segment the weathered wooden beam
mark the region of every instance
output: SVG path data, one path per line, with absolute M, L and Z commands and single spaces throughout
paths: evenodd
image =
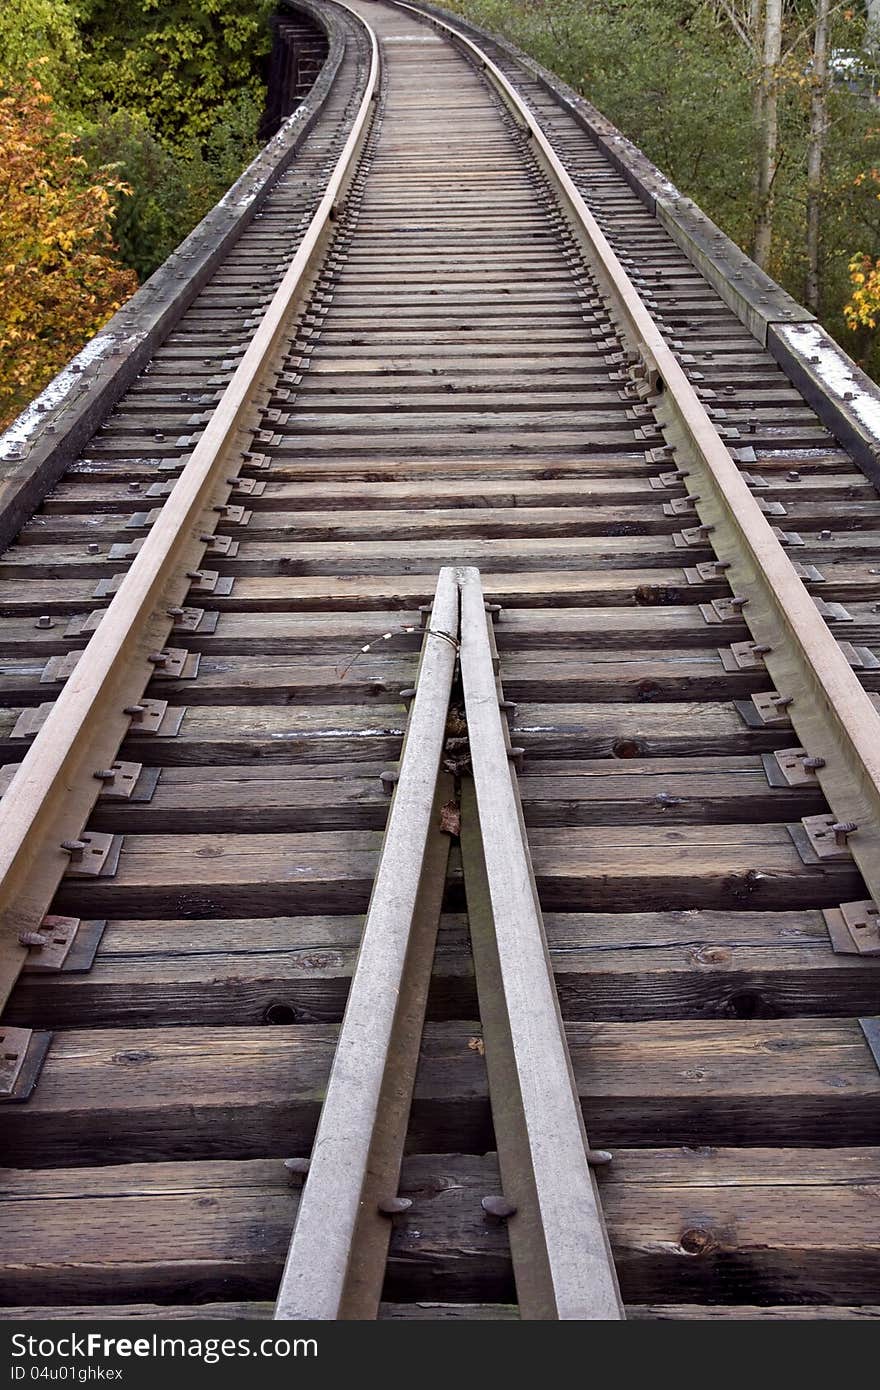
M 878 1149 L 751 1149 L 740 1151 L 619 1150 L 599 1181 L 627 1304 L 641 1304 L 649 1316 L 695 1316 L 693 1304 L 708 1296 L 732 1312 L 754 1293 L 756 1276 L 768 1305 L 851 1303 L 874 1285 L 880 1251 L 880 1229 L 871 1191 L 877 1180 Z M 69 1304 L 85 1298 L 100 1303 L 234 1299 L 237 1304 L 273 1297 L 298 1201 L 279 1157 L 248 1162 L 170 1163 L 32 1173 L 3 1172 L 0 1213 L 7 1267 L 0 1286 L 6 1304 Z M 495 1155 L 485 1157 L 413 1155 L 404 1160 L 401 1191 L 412 1196 L 413 1208 L 395 1220 L 385 1298 L 390 1302 L 443 1299 L 468 1303 L 510 1303 L 514 1291 L 505 1228 L 487 1223 L 479 1200 L 498 1186 Z M 669 1307 L 671 1289 L 680 1303 Z
M 775 912 L 547 913 L 545 923 L 557 989 L 568 1019 L 586 1022 L 634 1020 L 869 1016 L 876 1008 L 876 962 L 868 957 L 834 955 L 821 911 L 806 910 Z M 86 973 L 28 974 L 21 977 L 6 1012 L 9 1024 L 73 1029 L 86 1018 L 100 1018 L 103 1027 L 170 1025 L 257 1025 L 265 1021 L 311 1024 L 338 1022 L 345 1006 L 363 921 L 357 916 L 236 919 L 119 920 L 108 923 L 94 967 Z M 475 1018 L 477 1007 L 465 917 L 445 916 L 441 925 L 427 1014 L 434 1021 Z
M 331 1024 L 302 1026 L 94 1029 L 56 1033 L 38 1085 L 28 1103 L 9 1108 L 4 1120 L 8 1161 L 45 1166 L 64 1159 L 87 1163 L 180 1157 L 249 1157 L 280 1150 L 309 1153 L 339 1029 Z M 856 1019 L 769 1019 L 712 1021 L 572 1022 L 565 1028 L 578 1090 L 590 1123 L 593 1146 L 652 1144 L 660 1132 L 670 1142 L 696 1145 L 786 1143 L 794 1133 L 805 1144 L 870 1142 L 880 1119 L 880 1074 Z M 426 1026 L 411 1119 L 410 1148 L 484 1151 L 492 1140 L 480 1028 L 477 1023 L 447 1022 Z

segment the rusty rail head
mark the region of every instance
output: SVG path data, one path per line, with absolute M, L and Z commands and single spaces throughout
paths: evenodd
M 719 560 L 725 561 L 734 593 L 745 600 L 741 616 L 758 644 L 769 649 L 764 658 L 770 683 L 789 700 L 787 711 L 802 747 L 825 764 L 815 775 L 838 822 L 857 825 L 847 843 L 875 901 L 880 901 L 880 715 L 849 664 L 748 487 L 695 390 L 527 103 L 489 56 L 458 28 L 401 0 L 391 1 L 447 35 L 482 71 L 529 140 L 531 150 L 554 191 L 629 347 L 639 357 L 644 379 L 660 398 L 654 409 L 687 475 L 683 481 Z
M 154 672 L 148 655 L 165 645 L 173 620 L 167 609 L 181 604 L 206 550 L 202 535 L 214 532 L 218 514 L 212 508 L 226 504 L 257 420 L 255 392 L 280 353 L 293 316 L 310 289 L 313 273 L 332 236 L 335 215 L 354 174 L 369 127 L 380 76 L 378 43 L 367 25 L 372 57 L 364 96 L 325 192 L 294 257 L 223 396 L 112 601 L 4 795 L 0 815 L 0 1007 L 5 1002 L 28 952 L 18 935 L 39 926 L 70 859 L 61 842 L 78 840 L 102 785 L 94 772 L 112 763 L 130 725 L 130 709 L 136 706 Z

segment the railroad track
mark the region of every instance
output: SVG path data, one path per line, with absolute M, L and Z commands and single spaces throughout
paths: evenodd
M 10 1316 L 529 1318 L 877 1317 L 878 894 L 880 822 L 878 497 L 871 482 L 552 90 L 504 48 L 401 3 L 323 7 L 336 27 L 337 76 L 300 155 L 178 323 L 0 560 L 4 786 L 0 840 L 5 1071 L 2 1298 Z

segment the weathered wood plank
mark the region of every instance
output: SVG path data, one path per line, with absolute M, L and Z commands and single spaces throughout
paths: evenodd
M 402 552 L 399 542 L 384 539 L 328 542 L 247 542 L 246 549 L 233 559 L 222 559 L 222 572 L 230 574 L 287 574 L 301 577 L 319 575 L 359 576 L 363 575 L 432 574 L 446 561 L 477 564 L 485 575 L 574 570 L 580 572 L 593 568 L 674 567 L 683 563 L 692 565 L 712 559 L 708 547 L 675 548 L 670 535 L 647 536 L 630 533 L 622 526 L 614 536 L 561 536 L 551 543 L 547 538 L 526 536 L 514 538 L 447 537 L 443 542 L 413 538 Z M 0 580 L 92 577 L 94 582 L 125 570 L 126 562 L 111 560 L 107 553 L 89 554 L 86 546 L 28 544 L 9 548 L 0 562 Z M 872 560 L 880 543 L 880 532 L 841 532 L 835 543 L 811 539 L 800 556 L 821 566 L 833 558 Z M 424 592 L 431 590 L 428 578 Z
M 6 1108 L 6 1162 L 48 1165 L 189 1157 L 254 1157 L 273 1152 L 309 1151 L 338 1030 L 326 1025 L 278 1026 L 267 1028 L 224 1027 L 76 1031 L 56 1033 L 37 1088 L 27 1103 Z M 593 1142 L 598 1145 L 774 1143 L 870 1143 L 880 1119 L 880 1075 L 856 1020 L 780 1020 L 776 1021 L 569 1023 L 566 1030 L 577 1084 Z M 491 1145 L 491 1119 L 477 1024 L 429 1023 L 425 1033 L 408 1140 L 411 1150 L 485 1150 Z
M 722 1149 L 691 1179 L 688 1155 L 659 1148 L 639 1155 L 621 1151 L 599 1182 L 624 1296 L 659 1317 L 675 1297 L 683 1314 L 693 1316 L 697 1300 L 741 1307 L 757 1279 L 769 1305 L 859 1303 L 876 1288 L 880 1227 L 870 1185 L 877 1182 L 877 1150 L 822 1152 L 748 1150 L 746 1158 Z M 55 1301 L 121 1299 L 261 1300 L 273 1297 L 297 1205 L 279 1158 L 250 1162 L 137 1165 L 40 1173 L 4 1172 L 0 1210 L 8 1264 L 0 1288 L 6 1303 L 48 1305 Z M 412 1209 L 395 1220 L 385 1297 L 511 1304 L 514 1294 L 505 1227 L 488 1224 L 478 1203 L 499 1185 L 494 1153 L 485 1157 L 412 1155 L 405 1160 L 400 1191 L 413 1197 Z
M 426 574 L 362 574 L 316 576 L 275 573 L 281 555 L 246 541 L 235 556 L 235 583 L 231 595 L 212 597 L 211 605 L 225 611 L 280 608 L 285 611 L 300 609 L 333 609 L 342 610 L 415 608 L 427 601 L 431 578 Z M 494 600 L 508 605 L 545 607 L 550 597 L 556 605 L 599 605 L 650 606 L 703 602 L 726 594 L 727 588 L 718 579 L 689 583 L 682 568 L 591 569 L 586 555 L 584 568 L 514 572 L 487 576 L 486 590 Z M 8 619 L 17 614 L 74 613 L 102 606 L 107 601 L 95 599 L 96 575 L 65 578 L 53 577 L 34 578 L 25 586 L 17 580 L 0 581 L 0 609 Z M 877 582 L 863 566 L 853 566 L 850 573 L 822 589 L 822 593 L 839 599 L 872 595 Z
M 613 535 L 590 535 L 504 538 L 456 537 L 454 560 L 479 566 L 482 574 L 492 574 L 541 570 L 628 569 L 635 566 L 664 567 L 699 563 L 713 558 L 708 546 L 688 546 L 687 550 L 677 549 L 668 535 L 640 535 L 628 533 L 626 525 L 616 525 Z M 390 574 L 403 567 L 399 542 L 377 539 L 295 542 L 247 541 L 245 551 L 224 564 L 224 574 Z M 79 534 L 78 543 L 47 545 L 45 528 L 22 532 L 18 544 L 7 549 L 0 563 L 0 577 L 59 578 L 69 575 L 100 575 L 120 573 L 126 564 L 108 559 L 107 552 L 91 554 Z M 839 531 L 826 538 L 813 533 L 795 556 L 824 568 L 846 559 L 872 563 L 880 543 L 880 531 Z M 450 556 L 448 540 L 408 538 L 406 545 L 406 571 L 410 574 L 436 573 Z
M 528 827 L 657 823 L 793 822 L 804 815 L 821 812 L 825 804 L 817 787 L 771 787 L 759 756 L 701 758 L 697 769 L 692 759 L 572 759 L 560 767 L 554 759 L 532 764 L 520 777 L 520 790 Z M 93 816 L 93 827 L 118 831 L 190 832 L 196 815 L 201 831 L 263 831 L 385 827 L 389 796 L 378 776 L 386 766 L 380 763 L 259 764 L 162 768 L 151 801 L 99 801 Z
M 514 701 L 595 700 L 614 702 L 649 702 L 659 699 L 713 700 L 745 697 L 766 685 L 766 673 L 759 671 L 726 672 L 717 649 L 688 649 L 645 656 L 637 652 L 580 654 L 575 651 L 505 654 L 500 665 L 506 696 Z M 168 698 L 183 704 L 250 703 L 257 697 L 264 704 L 319 701 L 323 704 L 388 702 L 414 683 L 415 660 L 383 655 L 380 647 L 358 657 L 348 670 L 344 661 L 331 662 L 321 653 L 312 658 L 212 656 L 210 647 L 201 657 L 198 682 L 165 680 L 160 683 Z M 0 689 L 33 689 L 34 674 L 38 680 L 43 665 L 39 659 L 20 663 L 3 663 Z M 880 686 L 880 671 L 862 673 L 866 689 Z
M 71 1306 L 47 1305 L 0 1308 L 0 1320 L 24 1321 L 61 1319 L 84 1320 L 146 1319 L 151 1320 L 271 1320 L 274 1311 L 272 1302 L 211 1302 L 199 1305 L 144 1304 Z M 696 1304 L 633 1304 L 626 1307 L 627 1320 L 712 1320 L 779 1321 L 851 1320 L 880 1318 L 880 1305 L 775 1305 L 770 1307 Z M 422 1300 L 408 1303 L 382 1303 L 379 1312 L 379 1320 L 484 1321 L 519 1320 L 515 1304 L 457 1303 Z
M 612 464 L 606 475 L 556 479 L 545 475 L 538 479 L 492 477 L 445 479 L 439 476 L 416 480 L 373 478 L 367 483 L 342 479 L 332 482 L 299 479 L 281 480 L 270 474 L 263 492 L 247 504 L 254 513 L 251 526 L 269 525 L 274 514 L 371 511 L 385 515 L 401 509 L 417 512 L 435 509 L 571 509 L 575 511 L 591 505 L 639 507 L 662 512 L 662 504 L 685 494 L 683 485 L 661 490 L 653 489 L 647 468 L 631 476 L 619 475 Z M 129 512 L 140 499 L 121 483 L 74 475 L 56 488 L 42 511 L 48 525 L 35 528 L 53 533 L 49 521 L 82 513 L 92 516 Z M 863 477 L 861 486 L 847 477 L 825 476 L 818 480 L 791 482 L 776 480 L 764 495 L 789 505 L 808 500 L 836 507 L 864 496 L 872 505 L 859 504 L 859 516 L 877 521 L 879 510 L 874 489 Z M 344 428 L 337 415 L 331 428 Z M 357 414 L 357 430 L 362 428 L 363 415 Z
M 665 516 L 659 506 L 606 507 L 600 501 L 589 507 L 491 507 L 471 506 L 353 512 L 293 510 L 262 511 L 250 519 L 245 538 L 247 544 L 326 542 L 334 537 L 344 541 L 385 539 L 393 542 L 404 536 L 414 539 L 500 538 L 552 536 L 605 536 L 619 525 L 631 534 L 672 534 L 678 519 Z M 108 546 L 116 542 L 129 543 L 145 533 L 145 528 L 129 530 L 126 523 L 134 508 L 128 506 L 118 512 L 116 524 L 106 522 L 102 528 L 89 528 L 89 537 Z M 83 527 L 75 521 L 75 513 L 38 535 L 68 543 L 82 533 Z
M 391 512 L 402 509 L 420 511 L 435 508 L 514 508 L 518 506 L 554 507 L 581 506 L 588 500 L 659 506 L 670 497 L 683 494 L 683 488 L 661 493 L 651 487 L 647 471 L 618 478 L 612 464 L 605 476 L 592 476 L 582 479 L 543 477 L 535 479 L 475 478 L 444 479 L 440 477 L 410 481 L 376 479 L 370 483 L 340 479 L 337 486 L 325 480 L 275 480 L 271 472 L 261 493 L 247 504 L 256 517 L 279 512 Z M 122 513 L 135 502 L 151 500 L 134 496 L 130 486 L 109 479 L 74 475 L 54 492 L 44 511 L 46 518 L 79 514 Z M 834 479 L 826 480 L 831 491 L 847 491 L 833 486 Z
M 721 579 L 691 580 L 682 567 L 589 568 L 587 555 L 583 569 L 497 573 L 489 578 L 486 586 L 495 601 L 518 607 L 546 606 L 550 596 L 556 605 L 614 605 L 650 607 L 700 603 L 729 594 Z M 429 578 L 404 574 L 313 577 L 258 572 L 267 568 L 271 553 L 264 547 L 243 540 L 235 559 L 234 593 L 212 600 L 225 611 L 255 607 L 310 608 L 328 607 L 342 609 L 416 607 L 425 601 Z M 96 579 L 87 577 L 63 580 L 45 577 L 23 587 L 15 581 L 0 582 L 0 607 L 5 615 L 90 609 L 94 601 Z M 845 600 L 872 599 L 880 590 L 880 584 L 870 565 L 837 563 L 820 585 L 808 580 L 810 591 L 827 599 Z M 128 542 L 132 537 L 126 531 L 119 534 Z
M 870 958 L 834 955 L 821 912 L 546 913 L 545 926 L 560 1000 L 570 1021 L 871 1015 L 877 1000 L 877 964 Z M 359 942 L 362 918 L 355 916 L 289 918 L 116 920 L 108 923 L 94 967 L 86 973 L 31 974 L 21 977 L 4 1016 L 9 1024 L 44 1028 L 170 1025 L 261 1024 L 267 1017 L 299 1023 L 332 1023 L 341 1020 Z M 446 916 L 440 933 L 428 1009 L 432 1021 L 476 1017 L 477 1005 L 465 917 Z
M 764 1307 L 753 1304 L 737 1306 L 705 1304 L 651 1304 L 632 1305 L 627 1308 L 627 1317 L 632 1320 L 714 1320 L 723 1319 L 745 1321 L 810 1321 L 880 1319 L 880 1305 L 849 1306 L 820 1303 L 811 1305 L 776 1305 Z
M 563 911 L 623 909 L 647 898 L 657 908 L 770 908 L 833 906 L 858 896 L 862 882 L 852 861 L 803 863 L 786 826 L 739 824 L 709 826 L 533 827 L 529 837 L 542 906 Z M 377 832 L 355 829 L 308 833 L 126 835 L 115 876 L 63 880 L 57 899 L 59 911 L 90 918 L 112 915 L 233 915 L 243 910 L 271 915 L 277 912 L 363 911 L 369 896 L 380 838 Z M 450 906 L 460 903 L 459 872 L 453 863 L 449 885 Z
M 543 650 L 553 645 L 559 651 L 595 651 L 643 649 L 646 657 L 655 652 L 669 652 L 670 644 L 713 650 L 748 637 L 747 629 L 740 620 L 708 624 L 698 606 L 668 606 L 651 604 L 645 607 L 576 607 L 507 609 L 498 628 L 498 644 L 502 652 Z M 303 650 L 332 647 L 335 653 L 348 649 L 353 660 L 364 644 L 393 640 L 394 646 L 380 649 L 395 652 L 416 648 L 421 638 L 419 612 L 406 608 L 397 611 L 221 613 L 214 633 L 186 633 L 187 646 L 194 650 L 208 650 L 217 656 L 256 651 L 277 656 L 279 651 Z M 29 617 L 0 620 L 0 632 L 8 656 L 75 649 L 76 641 L 62 639 L 56 627 L 43 633 Z M 872 616 L 863 627 L 860 623 L 847 624 L 844 635 L 851 641 L 880 636 L 880 621 Z
M 277 704 L 188 705 L 176 738 L 159 740 L 133 730 L 124 745 L 127 755 L 148 765 L 160 757 L 166 765 L 239 764 L 244 756 L 282 763 L 397 759 L 405 721 L 403 702 L 392 704 L 333 704 L 327 709 L 316 703 L 281 706 Z M 514 722 L 513 739 L 538 766 L 541 759 L 564 756 L 619 759 L 744 754 L 790 747 L 794 741 L 791 729 L 784 726 L 750 730 L 732 704 L 694 701 L 658 702 L 647 703 L 519 704 Z M 22 709 L 0 710 L 0 756 L 5 761 L 19 760 L 28 741 L 11 735 Z M 43 699 L 51 699 L 51 688 L 44 692 Z

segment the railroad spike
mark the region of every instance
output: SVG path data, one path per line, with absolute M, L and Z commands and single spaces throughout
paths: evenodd
M 380 1213 L 391 1217 L 401 1214 L 411 1209 L 413 1205 L 412 1199 L 399 1196 L 380 1198 L 377 1204 L 377 1208 Z
M 832 824 L 831 829 L 834 834 L 836 844 L 841 847 L 846 847 L 849 835 L 855 833 L 859 828 L 857 823 L 853 822 L 836 822 Z
M 288 1175 L 288 1179 L 293 1186 L 302 1187 L 307 1177 L 310 1165 L 310 1158 L 291 1157 L 284 1160 L 284 1167 Z
M 489 1195 L 481 1198 L 481 1206 L 484 1212 L 489 1219 L 500 1222 L 509 1219 L 517 1213 L 517 1206 L 502 1195 Z
M 586 1152 L 587 1154 L 587 1161 L 590 1167 L 604 1167 L 610 1165 L 613 1160 L 613 1153 L 607 1150 L 595 1149 L 588 1148 Z
M 18 936 L 18 941 L 20 945 L 30 948 L 41 949 L 47 945 L 49 939 L 38 932 L 32 931 L 21 931 Z

